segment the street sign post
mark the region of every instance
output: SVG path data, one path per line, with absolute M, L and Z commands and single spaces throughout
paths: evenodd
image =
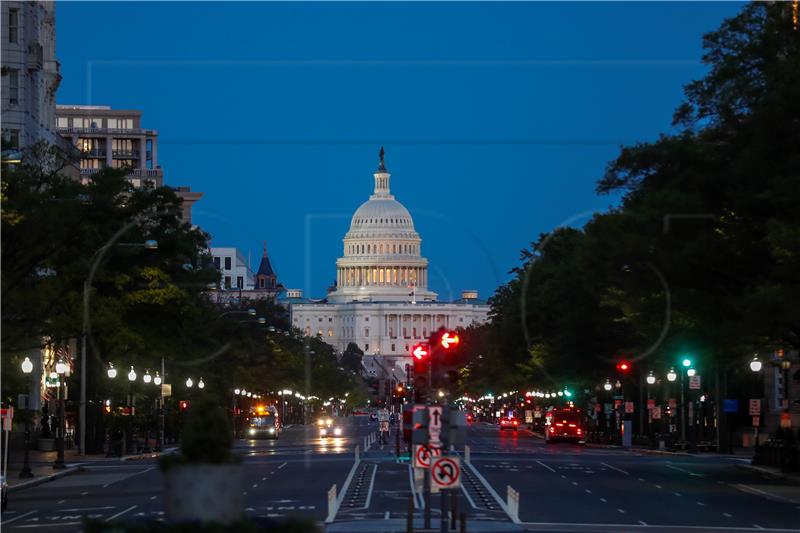
M 461 477 L 460 461 L 458 457 L 448 456 L 436 458 L 433 462 L 431 469 L 431 473 L 433 485 L 440 489 L 452 489 L 460 487 Z
M 701 378 L 699 375 L 689 376 L 689 389 L 697 390 L 701 389 Z
M 625 404 L 625 413 L 627 414 L 634 413 L 634 402 L 630 401 L 626 401 Z
M 414 468 L 429 469 L 433 459 L 441 456 L 441 448 L 425 445 L 416 445 L 414 451 Z
M 428 425 L 429 443 L 437 445 L 441 443 L 441 434 L 443 422 L 443 407 L 438 405 L 431 406 L 428 406 Z
M 749 415 L 754 416 L 759 416 L 761 413 L 761 399 L 749 399 Z

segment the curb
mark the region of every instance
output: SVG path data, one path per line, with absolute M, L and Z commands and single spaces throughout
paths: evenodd
M 800 475 L 789 474 L 760 466 L 747 464 L 736 464 L 735 468 L 745 470 L 763 475 L 767 477 L 784 481 L 796 485 L 800 485 Z
M 8 493 L 15 492 L 43 484 L 84 470 L 84 467 L 80 466 L 74 466 L 52 474 L 32 479 L 31 480 L 13 485 L 9 485 L 7 488 Z

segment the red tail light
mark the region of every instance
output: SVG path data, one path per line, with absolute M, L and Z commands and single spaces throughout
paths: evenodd
M 514 425 L 518 425 L 518 421 L 516 420 L 514 420 L 513 423 Z

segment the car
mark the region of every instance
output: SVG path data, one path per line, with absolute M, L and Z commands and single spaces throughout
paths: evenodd
M 246 437 L 253 439 L 263 438 L 278 439 L 280 432 L 280 426 L 277 417 L 274 413 L 269 412 L 257 415 L 251 418 L 246 431 Z
M 545 429 L 544 434 L 546 443 L 550 444 L 559 441 L 578 443 L 585 442 L 585 432 L 580 409 L 568 408 L 562 408 L 558 409 L 554 409 L 547 413 L 545 420 Z
M 519 422 L 518 418 L 512 417 L 505 417 L 500 419 L 499 426 L 499 430 L 511 429 L 516 432 L 518 430 Z
M 473 413 L 467 413 L 466 415 L 466 419 L 467 423 L 471 423 L 474 422 L 474 417 Z
M 320 438 L 335 437 L 340 437 L 343 433 L 343 429 L 339 421 L 334 418 L 328 417 L 323 417 L 317 420 L 317 424 Z

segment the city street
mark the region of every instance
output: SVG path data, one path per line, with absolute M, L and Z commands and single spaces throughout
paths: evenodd
M 595 531 L 797 531 L 800 514 L 800 487 L 772 481 L 736 467 L 747 459 L 715 456 L 650 455 L 640 452 L 562 444 L 549 445 L 526 430 L 500 433 L 495 426 L 478 422 L 470 427 L 468 437 L 472 465 L 464 469 L 461 506 L 467 506 L 470 530 Z M 341 439 L 319 439 L 313 427 L 292 426 L 284 431 L 279 441 L 237 441 L 237 451 L 245 455 L 245 515 L 264 519 L 294 516 L 311 517 L 321 526 L 327 515 L 327 490 L 334 484 L 345 492 L 330 531 L 404 531 L 406 511 L 413 479 L 407 462 L 395 459 L 393 439 L 388 446 L 374 445 L 354 467 L 353 448 L 377 428 L 364 417 L 353 417 Z M 11 531 L 35 530 L 80 532 L 84 515 L 105 521 L 158 519 L 164 511 L 161 475 L 153 460 L 138 461 L 85 463 L 83 471 L 39 486 L 13 493 L 9 511 L 3 514 L 3 527 Z M 504 508 L 506 489 L 509 485 L 520 493 L 520 517 L 516 525 Z M 433 527 L 439 527 L 439 496 L 433 496 Z M 417 521 L 421 520 L 422 497 L 414 498 Z

